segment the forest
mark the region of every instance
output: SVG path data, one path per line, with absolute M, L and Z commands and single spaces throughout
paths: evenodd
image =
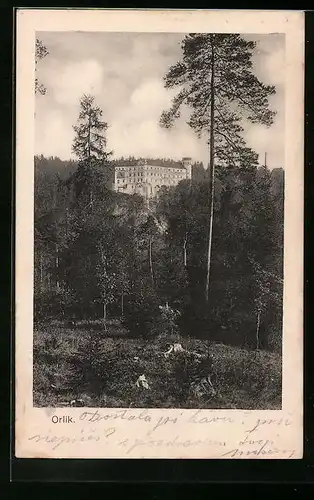
M 93 96 L 84 95 L 80 101 L 80 109 L 72 149 L 77 160 L 62 161 L 57 157 L 35 156 L 34 241 L 34 395 L 36 405 L 59 404 L 62 399 L 87 405 L 140 406 L 278 408 L 281 402 L 282 303 L 283 297 L 284 170 L 280 167 L 272 170 L 258 162 L 258 155 L 248 147 L 242 137 L 242 118 L 227 103 L 238 99 L 240 109 L 250 107 L 248 120 L 270 126 L 274 115 L 268 108 L 268 98 L 275 90 L 262 84 L 251 72 L 250 58 L 255 43 L 243 41 L 238 35 L 188 35 L 183 43 L 183 61 L 172 67 L 165 77 L 165 87 L 187 86 L 174 98 L 172 108 L 162 114 L 160 125 L 168 129 L 178 117 L 181 104 L 192 108 L 189 125 L 198 133 L 207 131 L 209 135 L 209 164 L 193 163 L 191 180 L 185 180 L 172 187 L 162 186 L 156 198 L 147 203 L 141 196 L 117 193 L 106 188 L 106 169 L 115 164 L 133 162 L 141 158 L 114 158 L 107 146 L 106 132 L 108 127 Z M 208 87 L 208 114 L 204 113 L 203 66 L 192 57 L 195 52 L 203 53 L 204 44 L 211 49 L 211 77 Z M 170 165 L 176 160 L 167 158 L 149 158 L 157 164 Z M 223 78 L 229 81 L 232 94 L 220 85 Z M 175 348 L 183 354 L 171 361 Z M 236 77 L 241 80 L 238 87 L 232 87 Z M 236 65 L 230 54 L 242 63 Z M 219 57 L 227 64 L 222 67 Z
M 98 179 L 93 188 L 93 203 L 82 192 L 78 201 L 74 201 L 73 188 L 78 170 L 75 162 L 63 162 L 57 158 L 36 157 L 35 165 L 35 318 L 84 319 L 102 319 L 106 324 L 106 316 L 123 318 L 133 334 L 152 335 L 154 330 L 163 329 L 159 306 L 166 305 L 181 312 L 178 327 L 183 334 L 254 348 L 281 349 L 281 331 L 283 267 L 283 169 L 270 171 L 264 166 L 250 170 L 217 168 L 212 271 L 210 298 L 208 310 L 203 300 L 206 237 L 208 214 L 208 181 L 194 181 L 194 169 L 199 180 L 201 167 L 192 168 L 192 182 L 182 181 L 175 187 L 163 188 L 153 209 L 148 207 L 138 195 L 125 195 L 109 191 Z

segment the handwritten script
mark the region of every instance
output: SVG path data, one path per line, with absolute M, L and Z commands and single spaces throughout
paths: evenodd
M 67 451 L 71 457 L 71 449 L 78 446 L 81 454 L 84 446 L 101 446 L 103 457 L 107 456 L 106 449 L 115 449 L 115 455 L 128 457 L 143 456 L 155 456 L 157 449 L 160 457 L 160 450 L 167 456 L 189 456 L 189 450 L 194 450 L 191 454 L 209 458 L 213 455 L 218 458 L 293 458 L 295 454 L 295 448 L 288 446 L 283 448 L 281 436 L 283 432 L 288 434 L 293 422 L 287 418 L 255 418 L 251 412 L 242 412 L 240 416 L 231 416 L 209 410 L 205 412 L 200 410 L 191 412 L 177 411 L 164 412 L 160 415 L 148 410 L 116 410 L 108 411 L 90 409 L 79 412 L 71 419 L 72 425 L 57 427 L 50 424 L 48 431 L 31 433 L 26 440 L 30 442 L 53 452 L 63 451 L 63 455 Z M 59 421 L 65 418 L 61 416 Z

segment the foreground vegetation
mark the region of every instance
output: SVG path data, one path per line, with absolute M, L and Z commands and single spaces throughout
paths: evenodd
M 279 354 L 257 350 L 253 351 L 185 337 L 181 338 L 177 335 L 158 336 L 148 341 L 140 338 L 128 338 L 128 332 L 118 323 L 110 322 L 106 333 L 98 324 L 82 323 L 67 329 L 64 325 L 41 325 L 34 333 L 34 406 L 53 407 L 67 406 L 110 407 L 212 408 L 261 409 L 276 409 L 281 407 L 281 359 Z M 201 394 L 194 390 L 201 378 L 209 374 L 211 378 L 213 391 Z M 164 355 L 174 343 L 180 343 L 185 351 Z M 136 382 L 141 375 L 145 375 L 148 389 L 141 385 L 137 387 Z M 203 356 L 199 363 L 197 354 Z

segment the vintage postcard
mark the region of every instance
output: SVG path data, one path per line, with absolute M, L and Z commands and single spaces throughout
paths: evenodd
M 16 330 L 15 456 L 21 458 L 180 458 L 301 459 L 303 454 L 303 127 L 304 15 L 297 11 L 159 10 L 52 10 L 18 9 L 16 36 Z

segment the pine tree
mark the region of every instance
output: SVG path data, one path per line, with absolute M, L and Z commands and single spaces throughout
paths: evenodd
M 210 213 L 209 217 L 205 295 L 205 299 L 208 304 L 213 227 L 215 174 L 215 164 L 237 166 L 257 162 L 257 154 L 247 147 L 242 136 L 244 119 L 254 123 L 258 123 L 269 126 L 273 123 L 275 112 L 269 109 L 268 97 L 276 92 L 274 86 L 264 85 L 252 72 L 252 56 L 256 43 L 252 41 L 247 41 L 237 34 L 188 34 L 182 42 L 182 60 L 170 68 L 164 79 L 166 88 L 181 88 L 174 98 L 170 110 L 162 112 L 160 122 L 162 126 L 168 128 L 172 126 L 175 120 L 180 118 L 182 106 L 186 105 L 192 109 L 188 123 L 200 138 L 204 132 L 207 136 L 210 150 L 209 169 Z
M 97 174 L 105 172 L 103 168 L 113 152 L 106 150 L 107 144 L 106 133 L 108 129 L 108 124 L 102 120 L 102 109 L 94 104 L 95 100 L 93 96 L 84 94 L 80 101 L 80 109 L 78 123 L 73 128 L 76 134 L 73 142 L 72 149 L 79 161 L 79 167 L 76 174 L 76 190 L 77 194 L 86 189 L 89 191 L 89 200 L 91 204 L 93 200 L 93 184 L 97 184 Z
M 81 162 L 104 161 L 108 159 L 111 153 L 112 152 L 106 152 L 107 141 L 105 135 L 108 128 L 108 124 L 101 120 L 103 112 L 100 107 L 94 105 L 95 99 L 93 96 L 84 94 L 80 101 L 80 111 L 77 125 L 73 127 L 76 134 L 72 148 L 73 151 Z

